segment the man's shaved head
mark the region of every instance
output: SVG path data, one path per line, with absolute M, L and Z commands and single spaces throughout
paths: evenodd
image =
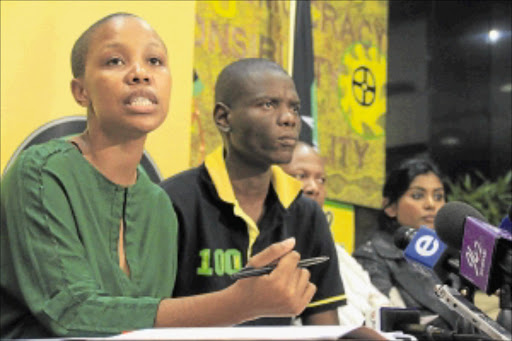
M 274 62 L 263 58 L 248 58 L 239 60 L 229 65 L 222 70 L 217 79 L 215 86 L 215 103 L 221 102 L 228 106 L 232 106 L 243 94 L 245 88 L 244 85 L 247 80 L 248 76 L 254 73 L 259 73 L 265 71 L 273 71 L 289 75 L 281 66 Z

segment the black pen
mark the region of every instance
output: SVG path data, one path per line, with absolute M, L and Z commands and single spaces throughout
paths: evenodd
M 276 264 L 272 264 L 259 268 L 250 267 L 245 267 L 238 272 L 231 275 L 231 278 L 236 280 L 244 278 L 268 274 L 276 268 Z M 329 256 L 321 256 L 319 257 L 315 257 L 302 260 L 298 262 L 298 267 L 304 268 L 308 267 L 325 262 L 325 261 L 329 260 Z

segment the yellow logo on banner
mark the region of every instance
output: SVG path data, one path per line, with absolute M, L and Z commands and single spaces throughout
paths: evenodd
M 344 115 L 352 130 L 357 134 L 366 139 L 371 139 L 382 137 L 385 133 L 386 93 L 385 93 L 386 69 L 386 61 L 384 56 L 374 47 L 365 48 L 362 43 L 356 43 L 349 48 L 343 57 L 343 65 L 345 65 L 345 70 L 340 75 L 338 79 L 338 86 L 341 91 L 340 104 Z
M 212 1 L 216 13 L 220 16 L 226 18 L 231 18 L 235 17 L 237 10 L 237 2 L 223 1 Z
M 385 176 L 385 144 L 386 89 L 387 77 L 386 71 L 388 6 L 388 1 L 347 1 L 325 0 L 327 1 L 312 1 L 313 31 L 315 58 L 315 75 L 318 86 L 318 110 L 317 121 L 319 150 L 326 161 L 327 183 L 327 197 L 332 200 L 368 207 L 379 208 L 382 200 L 381 191 Z

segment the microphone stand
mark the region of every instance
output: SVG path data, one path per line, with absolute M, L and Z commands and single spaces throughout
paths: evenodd
M 499 297 L 500 307 L 500 311 L 497 317 L 496 321 L 509 332 L 512 332 L 512 294 L 511 296 L 512 288 L 512 251 L 509 244 L 505 249 L 504 255 L 500 258 L 500 262 L 498 262 L 501 274 L 502 274 L 502 284 L 500 290 Z
M 479 309 L 471 303 L 457 291 L 445 285 L 437 285 L 436 288 L 435 293 L 441 300 L 445 304 L 452 310 L 468 321 L 481 331 L 494 340 L 511 341 L 512 337 L 511 333 L 498 323 L 490 318 Z
M 489 338 L 484 335 L 480 334 L 460 334 L 433 326 L 415 325 L 408 325 L 407 324 L 400 326 L 403 333 L 412 335 L 419 340 L 434 341 L 489 341 L 494 339 Z
M 482 334 L 459 334 L 449 330 L 427 325 L 420 324 L 420 311 L 414 308 L 390 308 L 384 307 L 379 309 L 378 321 L 379 331 L 386 332 L 400 331 L 407 335 L 411 335 L 422 341 L 490 341 L 495 339 L 489 338 Z
M 512 333 L 512 305 L 511 298 L 512 300 L 511 291 L 511 284 L 505 285 L 500 289 L 500 311 L 497 317 L 497 322 L 507 330 Z

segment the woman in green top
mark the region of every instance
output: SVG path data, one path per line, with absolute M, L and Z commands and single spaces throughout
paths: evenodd
M 175 215 L 168 197 L 139 167 L 147 134 L 157 128 L 167 115 L 171 83 L 166 47 L 156 32 L 141 18 L 125 13 L 116 13 L 102 19 L 86 30 L 76 42 L 72 51 L 72 92 L 76 102 L 87 109 L 87 128 L 85 132 L 69 140 L 55 140 L 30 148 L 19 156 L 2 181 L 1 191 L 0 270 L 0 334 L 1 338 L 107 335 L 129 330 L 154 327 L 231 325 L 262 316 L 292 316 L 300 313 L 313 296 L 315 289 L 306 270 L 297 268 L 298 254 L 293 252 L 294 240 L 290 239 L 273 245 L 251 259 L 250 266 L 261 266 L 280 258 L 278 265 L 270 275 L 240 280 L 222 291 L 185 298 L 170 299 L 176 274 L 177 226 Z

